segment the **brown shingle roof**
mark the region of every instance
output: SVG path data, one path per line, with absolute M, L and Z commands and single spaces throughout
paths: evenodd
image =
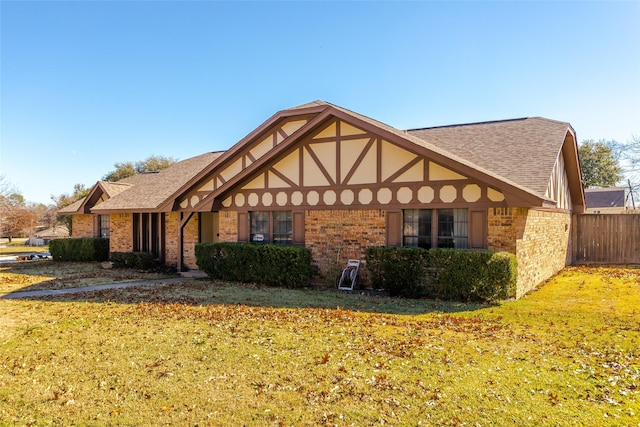
M 78 213 L 78 211 L 86 199 L 86 197 L 85 197 L 76 201 L 71 204 L 59 209 L 57 213 L 60 215 L 67 215 L 71 214 Z
M 105 194 L 110 198 L 130 188 L 133 184 L 127 183 L 120 181 L 116 182 L 100 181 L 99 184 L 103 189 Z
M 573 132 L 568 123 L 551 120 L 538 117 L 408 130 L 404 131 L 341 107 L 319 100 L 278 112 L 269 120 L 242 140 L 226 153 L 226 157 L 235 155 L 238 146 L 243 147 L 253 139 L 252 135 L 283 116 L 307 113 L 330 113 L 338 117 L 360 121 L 361 126 L 380 131 L 392 139 L 424 148 L 438 161 L 450 160 L 457 163 L 461 169 L 507 185 L 525 192 L 538 200 L 543 199 L 554 165 L 563 146 L 567 132 Z M 147 211 L 163 209 L 171 205 L 172 201 L 218 164 L 225 156 L 214 162 L 223 152 L 207 153 L 179 162 L 160 172 L 148 174 L 138 174 L 115 183 L 99 182 L 103 190 L 110 198 L 90 209 L 94 213 L 103 213 L 119 211 Z M 59 212 L 69 212 L 75 204 Z M 259 162 L 251 166 L 258 167 Z
M 480 167 L 506 179 L 510 180 L 542 197 L 546 190 L 552 171 L 565 139 L 566 134 L 571 128 L 568 123 L 536 117 L 518 119 L 408 130 L 407 133 L 431 143 L 472 162 Z
M 158 172 L 138 174 L 120 181 L 118 183 L 130 184 L 129 188 L 113 197 L 94 207 L 91 211 L 94 213 L 124 210 L 153 210 L 162 204 L 176 192 L 180 189 L 182 185 L 211 163 L 215 159 L 223 153 L 220 152 L 210 152 L 178 162 L 165 169 Z
M 543 199 L 553 169 L 567 132 L 572 127 L 568 123 L 538 117 L 417 129 L 407 130 L 400 130 L 384 123 L 344 108 L 320 100 L 294 108 L 321 105 L 327 105 L 415 144 L 493 177 L 503 182 L 526 191 Z

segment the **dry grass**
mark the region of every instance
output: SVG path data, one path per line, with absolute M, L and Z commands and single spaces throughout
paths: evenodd
M 60 289 L 141 280 L 155 279 L 169 277 L 165 274 L 151 273 L 122 269 L 103 269 L 100 263 L 95 262 L 87 263 L 70 262 L 66 263 L 54 262 L 50 260 L 33 260 L 20 262 L 0 264 L 0 294 L 19 291 L 28 291 L 46 289 Z
M 3 243 L 0 243 L 0 256 L 17 255 L 35 253 L 42 253 L 50 251 L 48 245 L 42 246 L 27 246 L 24 244 L 26 239 L 15 239 L 10 243 L 2 239 Z
M 272 289 L 195 280 L 177 285 L 138 288 L 28 301 L 0 300 L 0 425 L 266 425 L 516 425 L 520 426 L 591 425 L 638 426 L 640 413 L 640 270 L 631 268 L 569 268 L 536 292 L 523 299 L 494 306 L 464 305 L 430 301 L 415 301 L 323 291 Z

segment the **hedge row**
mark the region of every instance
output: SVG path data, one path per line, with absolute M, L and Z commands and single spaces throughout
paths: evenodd
M 423 292 L 423 285 L 428 259 L 428 251 L 420 248 L 406 247 L 369 247 L 366 252 L 365 257 L 367 269 L 369 271 L 373 287 L 387 290 L 393 296 L 419 297 Z
M 507 252 L 442 249 L 429 250 L 430 266 L 428 273 L 429 290 L 437 296 L 447 299 L 456 300 L 469 300 L 492 301 L 515 297 L 516 292 L 517 262 L 515 255 Z
M 112 263 L 114 268 L 126 268 L 142 270 L 150 270 L 156 265 L 152 254 L 145 252 L 112 252 L 110 255 L 110 260 Z
M 99 238 L 66 238 L 62 239 L 54 239 L 49 242 L 49 251 L 54 261 L 105 261 L 109 259 L 109 239 Z
M 419 297 L 437 297 L 450 300 L 475 301 L 492 301 L 514 297 L 516 292 L 517 264 L 515 255 L 504 252 L 446 249 L 434 249 L 426 250 L 418 248 L 396 247 L 372 247 L 367 250 L 366 255 L 367 267 L 371 275 L 372 284 L 376 287 L 387 289 L 392 296 Z
M 279 286 L 291 288 L 303 287 L 310 283 L 312 275 L 312 258 L 310 249 L 294 246 L 266 245 L 259 245 L 243 243 L 200 243 L 195 246 L 196 263 L 200 269 L 206 272 L 209 278 L 249 283 L 259 283 L 271 286 Z

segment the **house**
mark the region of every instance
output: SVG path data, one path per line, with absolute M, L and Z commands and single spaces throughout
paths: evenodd
M 59 224 L 51 227 L 46 228 L 39 230 L 34 233 L 34 237 L 37 239 L 42 239 L 44 244 L 48 244 L 49 241 L 58 238 L 68 238 L 70 234 L 68 229 L 66 225 Z
M 226 241 L 303 245 L 311 249 L 319 280 L 334 282 L 333 272 L 349 259 L 362 259 L 368 246 L 394 245 L 502 250 L 515 253 L 519 263 L 518 296 L 525 294 L 571 262 L 570 248 L 572 213 L 585 210 L 575 131 L 568 123 L 536 117 L 449 126 L 401 130 L 324 101 L 318 101 L 279 111 L 225 152 L 207 153 L 177 163 L 162 172 L 134 176 L 115 183 L 97 182 L 87 197 L 58 212 L 73 216 L 73 237 L 110 236 L 110 251 L 147 251 L 182 270 L 196 267 L 194 249 L 197 242 Z
M 593 188 L 585 189 L 586 213 L 600 214 L 609 213 L 624 213 L 627 209 L 626 202 L 625 187 L 608 187 L 606 188 Z

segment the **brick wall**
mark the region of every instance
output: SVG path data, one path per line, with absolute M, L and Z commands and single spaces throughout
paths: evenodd
M 179 216 L 178 212 L 170 212 L 165 214 L 165 264 L 173 267 L 177 266 L 178 260 L 178 240 L 179 220 Z
M 72 215 L 72 237 L 75 238 L 94 237 L 94 216 L 90 214 L 84 214 L 80 215 Z
M 518 260 L 518 273 L 517 296 L 519 298 L 534 289 L 546 280 L 555 274 L 571 262 L 571 234 L 570 229 L 571 217 L 570 213 L 545 211 L 522 208 L 496 208 L 488 210 L 488 249 L 515 253 Z
M 110 214 L 110 252 L 129 252 L 133 251 L 132 240 L 132 214 L 128 213 L 123 213 L 119 214 Z
M 236 242 L 238 239 L 238 211 L 220 211 L 219 214 L 219 241 L 224 242 Z
M 187 223 L 183 230 L 183 268 L 190 269 L 197 269 L 195 253 L 195 244 L 199 242 L 199 217 L 196 212 Z
M 305 246 L 311 250 L 316 274 L 316 279 L 326 285 L 335 286 L 340 274 L 348 259 L 359 259 L 364 261 L 365 252 L 367 247 L 386 245 L 386 219 L 384 210 L 313 210 L 305 212 Z M 359 279 L 360 283 L 367 283 L 368 279 L 366 269 L 362 269 Z

